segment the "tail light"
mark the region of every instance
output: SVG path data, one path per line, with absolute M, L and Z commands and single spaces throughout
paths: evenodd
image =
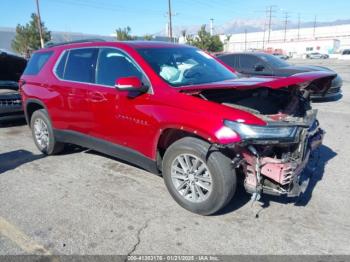
M 18 83 L 19 92 L 21 95 L 22 91 L 22 86 L 27 82 L 25 80 L 21 79 L 20 79 Z

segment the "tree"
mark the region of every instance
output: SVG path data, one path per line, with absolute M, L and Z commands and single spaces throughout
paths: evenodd
M 209 32 L 207 31 L 206 30 L 206 25 L 202 25 L 200 30 L 198 32 L 198 36 L 194 37 L 187 36 L 187 42 L 191 45 L 195 46 L 203 50 L 211 52 L 219 52 L 223 50 L 223 44 L 220 39 L 218 35 L 211 36 Z
M 153 40 L 153 36 L 148 34 L 147 34 L 143 36 L 143 39 L 147 41 L 149 41 Z
M 32 51 L 41 48 L 39 28 L 38 27 L 38 16 L 34 13 L 32 13 L 30 22 L 25 25 L 18 24 L 16 28 L 16 35 L 12 42 L 12 47 L 16 52 L 27 55 Z M 50 41 L 51 37 L 51 33 L 45 26 L 43 22 L 41 22 L 42 31 L 43 35 L 44 42 Z
M 123 41 L 134 40 L 137 38 L 131 35 L 131 28 L 128 26 L 124 28 L 118 28 L 116 31 L 116 36 L 118 41 Z

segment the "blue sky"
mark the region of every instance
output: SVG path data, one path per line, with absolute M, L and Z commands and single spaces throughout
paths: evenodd
M 114 32 L 116 28 L 128 26 L 132 27 L 132 33 L 137 35 L 152 34 L 164 30 L 166 22 L 167 0 L 40 0 L 42 18 L 49 30 L 87 33 L 108 35 Z M 299 12 L 303 21 L 312 21 L 316 14 L 319 21 L 332 21 L 338 19 L 349 19 L 350 1 L 346 0 L 329 1 L 323 0 L 230 0 L 172 0 L 173 12 L 176 14 L 173 19 L 174 26 L 207 24 L 210 18 L 214 18 L 216 26 L 235 19 L 263 19 L 265 15 L 264 11 L 268 5 L 275 5 L 275 19 L 283 19 L 284 12 L 289 12 L 289 20 L 296 21 Z M 29 20 L 30 13 L 35 12 L 35 0 L 0 0 L 0 27 L 15 27 L 17 23 L 24 24 Z

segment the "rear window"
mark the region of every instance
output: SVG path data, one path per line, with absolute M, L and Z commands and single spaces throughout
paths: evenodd
M 70 50 L 68 56 L 65 68 L 63 74 L 63 79 L 68 80 L 80 82 L 93 83 L 95 82 L 95 70 L 98 52 L 98 48 L 84 48 L 78 49 Z
M 54 53 L 51 51 L 49 52 L 42 52 L 33 54 L 33 55 L 30 59 L 24 72 L 22 73 L 25 75 L 37 75 L 41 70 L 47 62 L 52 55 Z

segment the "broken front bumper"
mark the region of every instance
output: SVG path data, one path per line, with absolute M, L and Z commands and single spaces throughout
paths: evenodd
M 301 175 L 308 163 L 311 153 L 322 144 L 324 133 L 324 131 L 319 127 L 316 119 L 309 129 L 303 129 L 300 133 L 299 142 L 292 147 L 284 145 L 283 147 L 286 152 L 282 152 L 281 157 L 276 156 L 267 155 L 264 154 L 264 147 L 260 147 L 260 151 L 253 144 L 241 150 L 243 161 L 242 165 L 245 176 L 245 181 L 244 183 L 246 191 L 252 194 L 258 194 L 262 193 L 274 195 L 278 195 L 297 196 L 306 188 L 308 180 L 301 181 Z M 279 145 L 274 145 L 272 149 L 276 151 L 280 150 Z M 294 152 L 288 152 L 288 148 L 294 148 Z

